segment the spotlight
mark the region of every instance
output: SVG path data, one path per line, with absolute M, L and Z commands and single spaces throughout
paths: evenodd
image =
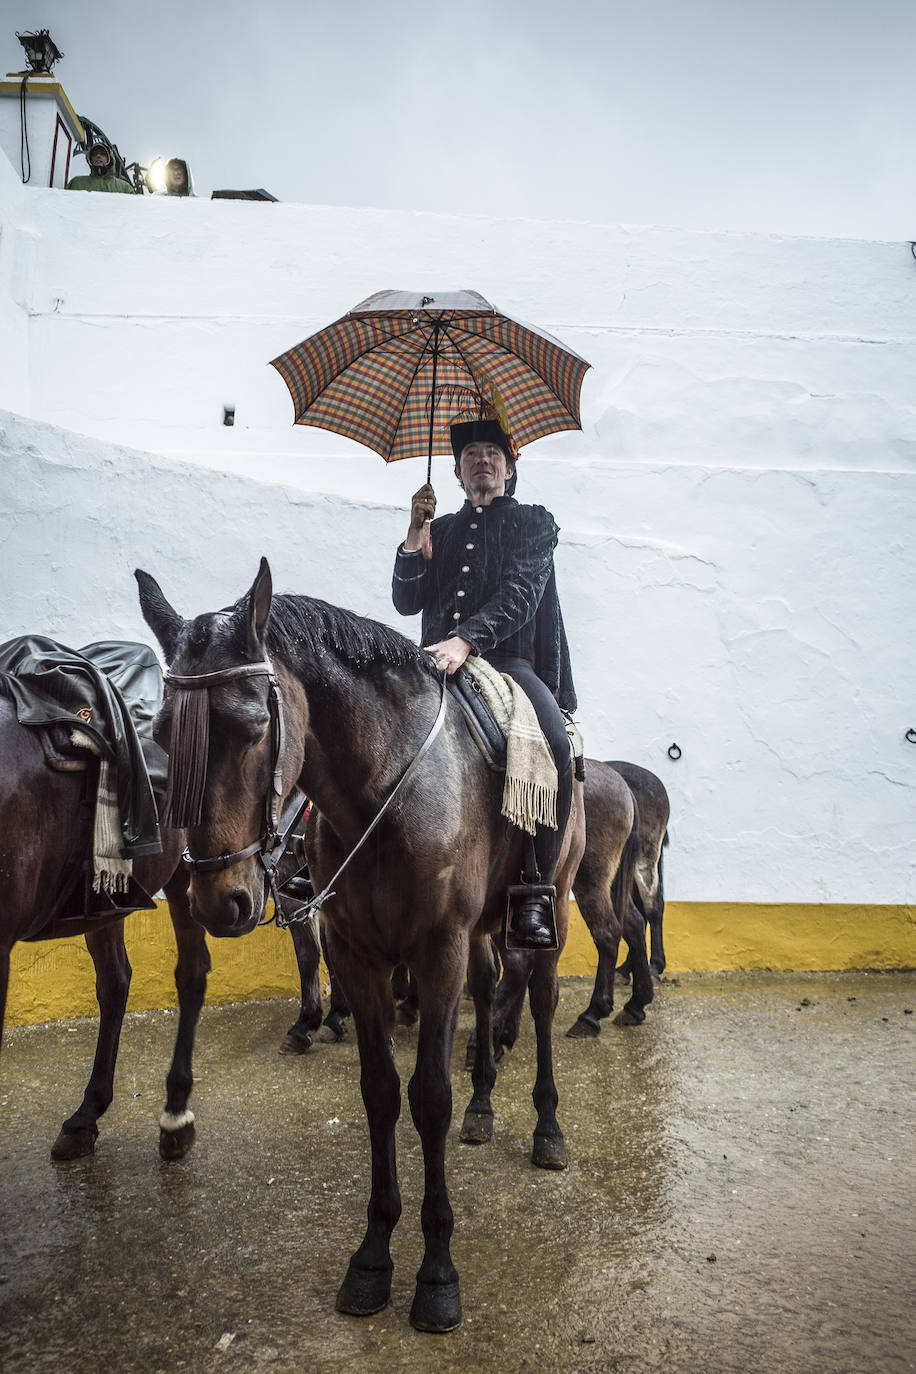
M 31 34 L 15 34 L 24 49 L 29 69 L 32 74 L 50 74 L 55 63 L 63 56 L 51 38 L 47 29 L 43 29 Z
M 165 161 L 161 156 L 157 156 L 151 162 L 146 175 L 146 183 L 151 193 L 156 194 L 162 193 L 165 188 Z

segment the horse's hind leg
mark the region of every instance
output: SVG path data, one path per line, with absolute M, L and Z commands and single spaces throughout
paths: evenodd
M 334 964 L 329 955 L 324 927 L 320 925 L 320 941 L 329 977 L 330 989 L 330 998 L 329 1009 L 321 1028 L 320 1037 L 323 1041 L 341 1041 L 347 1033 L 348 1027 L 346 1023 L 350 1015 L 350 1007 L 336 972 Z
M 5 1010 L 9 978 L 10 958 L 10 949 L 6 947 L 0 950 L 0 1044 L 2 1044 L 2 1034 L 5 1021 Z
M 614 989 L 615 967 L 619 946 L 621 927 L 608 894 L 601 889 L 593 890 L 585 888 L 577 893 L 579 908 L 591 934 L 598 952 L 598 962 L 593 990 L 589 1005 L 567 1032 L 569 1038 L 590 1038 L 601 1034 L 601 1020 L 611 1014 L 614 1004 Z
M 491 1095 L 496 1079 L 496 1069 L 493 1051 L 493 1030 L 492 1023 L 493 1001 L 497 980 L 497 969 L 491 941 L 488 937 L 473 940 L 471 947 L 468 970 L 468 983 L 474 1001 L 476 1017 L 473 1041 L 474 1049 L 472 1067 L 473 1096 L 465 1112 L 459 1140 L 469 1144 L 483 1144 L 493 1139 L 493 1115 Z
M 392 979 L 392 989 L 397 1005 L 396 1019 L 398 1024 L 407 1027 L 415 1025 L 419 1015 L 419 992 L 416 977 L 405 965 L 398 965 Z
M 52 1160 L 65 1161 L 93 1153 L 98 1133 L 97 1122 L 110 1104 L 113 1096 L 113 1079 L 121 1029 L 128 996 L 132 972 L 123 938 L 123 920 L 85 935 L 86 943 L 95 967 L 96 990 L 100 1013 L 98 1038 L 92 1071 L 81 1104 L 75 1113 L 64 1122 L 51 1150 Z
M 420 992 L 420 1016 L 416 1068 L 409 1085 L 409 1099 L 412 1116 L 423 1146 L 425 1187 L 421 1216 L 425 1245 L 410 1315 L 411 1323 L 420 1330 L 436 1332 L 452 1331 L 462 1320 L 458 1276 L 449 1253 L 454 1217 L 448 1195 L 445 1176 L 445 1151 L 452 1110 L 451 1056 L 468 953 L 467 935 L 457 931 L 447 944 L 437 937 L 437 948 L 416 965 Z
M 518 1037 L 525 997 L 532 965 L 532 956 L 530 952 L 506 949 L 500 940 L 499 951 L 502 968 L 502 974 L 496 989 L 493 1018 L 493 1034 L 497 1060 L 501 1057 L 503 1048 L 512 1049 Z
M 180 867 L 165 886 L 177 947 L 175 978 L 179 1007 L 178 1027 L 172 1060 L 166 1079 L 166 1104 L 160 1119 L 159 1153 L 164 1160 L 182 1159 L 193 1145 L 195 1137 L 194 1115 L 187 1106 L 193 1085 L 192 1060 L 196 1030 L 206 991 L 207 976 L 211 966 L 203 928 L 191 918 L 188 900 L 188 878 Z
M 552 1024 L 559 997 L 557 969 L 559 952 L 547 951 L 534 956 L 534 965 L 529 983 L 529 1001 L 535 1024 L 537 1043 L 537 1076 L 532 1096 L 538 1117 L 534 1133 L 532 1161 L 537 1167 L 554 1170 L 565 1169 L 568 1163 L 564 1139 L 556 1114 L 558 1096 L 553 1073 L 552 1044 Z M 558 898 L 557 906 L 558 924 L 561 916 L 561 902 Z
M 304 1054 L 313 1044 L 312 1033 L 318 1031 L 322 1021 L 322 1010 L 319 973 L 320 949 L 316 915 L 304 922 L 294 922 L 289 927 L 295 953 L 300 980 L 300 1011 L 296 1022 L 290 1027 L 280 1048 L 280 1053 L 290 1055 Z
M 629 960 L 632 976 L 632 995 L 615 1019 L 615 1024 L 623 1026 L 641 1025 L 645 1018 L 645 1007 L 653 1000 L 654 992 L 646 942 L 647 922 L 631 900 L 624 921 L 623 934 L 629 949 Z

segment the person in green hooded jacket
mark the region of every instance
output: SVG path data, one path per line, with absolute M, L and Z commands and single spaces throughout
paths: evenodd
M 128 181 L 117 175 L 114 159 L 110 147 L 103 142 L 97 141 L 91 146 L 86 155 L 90 170 L 89 175 L 73 177 L 67 184 L 67 189 L 127 194 L 135 194 L 134 188 Z

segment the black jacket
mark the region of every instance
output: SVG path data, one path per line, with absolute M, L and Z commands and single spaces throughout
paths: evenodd
M 497 497 L 487 506 L 473 506 L 467 500 L 459 512 L 437 518 L 431 524 L 432 558 L 427 561 L 421 553 L 396 553 L 392 590 L 394 606 L 403 615 L 422 613 L 422 643 L 429 645 L 455 634 L 468 641 L 476 652 L 487 659 L 504 655 L 529 659 L 562 708 L 574 712 L 576 703 L 567 643 L 556 588 L 553 555 L 559 529 L 551 513 L 541 506 L 519 504 L 513 497 Z

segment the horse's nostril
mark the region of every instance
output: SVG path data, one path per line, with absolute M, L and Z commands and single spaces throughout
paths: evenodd
M 236 913 L 232 924 L 238 924 L 246 922 L 250 918 L 252 911 L 252 904 L 250 894 L 245 889 L 237 889 L 228 903 L 230 909 L 234 908 Z
M 211 901 L 198 900 L 200 894 L 191 893 L 190 898 L 191 916 L 211 934 L 215 936 L 240 934 L 251 918 L 254 910 L 251 895 L 244 888 L 238 888 Z

